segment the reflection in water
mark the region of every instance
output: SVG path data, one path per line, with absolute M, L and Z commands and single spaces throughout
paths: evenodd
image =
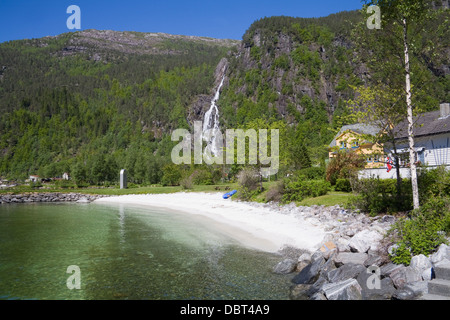
M 124 234 L 125 213 L 124 209 L 124 205 L 123 204 L 119 204 L 119 217 L 120 235 L 121 243 L 122 245 L 125 241 Z
M 76 204 L 24 204 L 0 207 L 0 299 L 287 299 L 291 277 L 272 274 L 271 269 L 279 260 L 279 256 L 243 248 L 226 237 L 208 229 L 207 223 L 179 213 L 124 205 Z M 70 275 L 65 272 L 70 265 L 79 266 L 81 273 L 81 290 L 69 290 L 65 283 Z

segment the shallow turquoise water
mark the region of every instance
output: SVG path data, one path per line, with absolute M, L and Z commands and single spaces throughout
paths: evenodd
M 167 300 L 192 299 L 214 300 L 219 299 L 288 299 L 290 277 L 272 274 L 271 270 L 281 258 L 277 255 L 248 249 L 208 228 L 208 221 L 180 213 L 127 205 L 62 203 L 58 204 L 21 204 L 0 206 L 0 299 L 163 299 Z M 79 266 L 81 288 L 70 290 L 67 285 L 67 279 L 73 275 L 67 272 L 67 268 L 72 265 Z

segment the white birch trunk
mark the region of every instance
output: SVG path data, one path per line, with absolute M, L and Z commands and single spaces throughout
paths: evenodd
M 409 56 L 409 50 L 407 34 L 407 23 L 406 19 L 403 19 L 404 42 L 405 64 L 405 73 L 406 95 L 407 110 L 408 132 L 409 151 L 410 161 L 410 172 L 411 178 L 413 199 L 413 203 L 414 209 L 419 209 L 420 204 L 419 203 L 418 185 L 417 178 L 416 160 L 414 148 L 413 121 L 413 117 L 411 97 L 410 71 Z

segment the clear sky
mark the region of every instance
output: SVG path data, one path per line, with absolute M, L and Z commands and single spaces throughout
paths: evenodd
M 12 40 L 38 38 L 46 36 L 52 36 L 77 30 L 68 30 L 66 22 L 71 15 L 65 12 L 70 5 L 78 5 L 81 10 L 81 30 L 89 29 L 148 32 L 163 32 L 173 34 L 202 36 L 218 38 L 241 39 L 243 34 L 254 21 L 267 16 L 319 17 L 342 11 L 359 9 L 363 6 L 361 0 L 323 0 L 319 1 L 297 0 L 162 0 L 158 1 L 150 0 L 52 0 L 0 0 L 0 42 Z

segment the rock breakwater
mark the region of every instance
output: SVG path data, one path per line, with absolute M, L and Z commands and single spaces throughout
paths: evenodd
M 5 204 L 23 203 L 44 202 L 80 202 L 78 203 L 86 202 L 90 202 L 100 198 L 106 197 L 106 195 L 80 194 L 82 193 L 63 193 L 55 192 L 47 193 L 36 192 L 32 193 L 12 194 L 4 194 L 0 195 L 0 205 Z

